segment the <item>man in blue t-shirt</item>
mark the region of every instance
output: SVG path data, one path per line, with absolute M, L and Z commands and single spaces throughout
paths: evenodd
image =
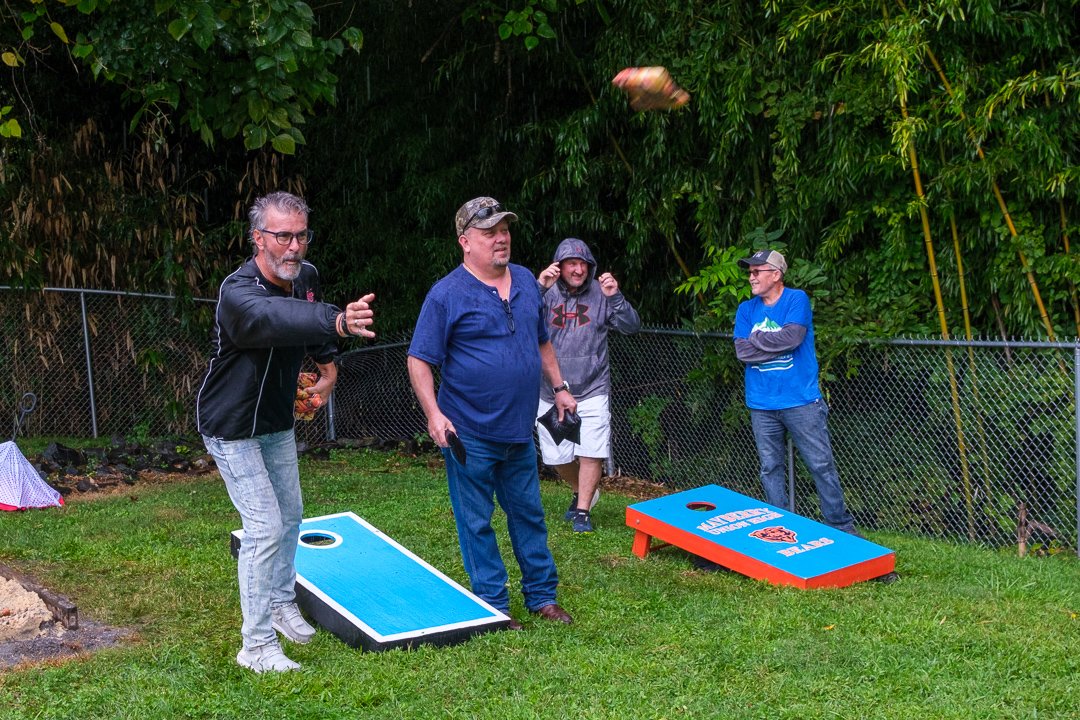
M 427 418 L 430 438 L 444 450 L 448 484 L 464 564 L 474 594 L 509 616 L 508 577 L 491 524 L 495 497 L 505 512 L 509 537 L 522 574 L 521 586 L 527 610 L 543 618 L 569 624 L 573 618 L 556 603 L 557 571 L 548 545 L 533 436 L 533 428 L 542 375 L 556 390 L 555 404 L 561 415 L 576 408 L 576 401 L 565 386 L 546 328 L 539 289 L 529 269 L 510 263 L 510 221 L 518 218 L 491 197 L 478 197 L 464 204 L 456 213 L 455 225 L 464 263 L 435 283 L 424 301 L 408 353 L 408 368 L 412 386 Z M 433 368 L 441 367 L 441 383 L 436 397 Z M 450 449 L 455 434 L 460 443 L 457 454 Z M 520 622 L 511 619 L 511 629 L 522 629 Z
M 752 298 L 741 303 L 737 312 L 734 332 L 736 355 L 745 365 L 745 394 L 760 462 L 760 475 L 768 503 L 780 507 L 789 506 L 785 477 L 785 432 L 789 433 L 814 480 L 825 523 L 840 530 L 858 535 L 852 516 L 846 508 L 833 454 L 827 424 L 828 407 L 820 394 L 811 305 L 805 292 L 783 286 L 787 265 L 783 255 L 775 251 L 761 250 L 737 263 L 748 270 Z

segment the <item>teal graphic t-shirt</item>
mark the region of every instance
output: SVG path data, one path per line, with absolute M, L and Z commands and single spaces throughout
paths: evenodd
M 760 298 L 755 297 L 741 303 L 737 311 L 734 334 L 735 339 L 748 339 L 754 331 L 777 332 L 786 324 L 793 323 L 806 327 L 807 331 L 803 342 L 793 350 L 761 363 L 745 365 L 745 393 L 747 406 L 753 409 L 778 410 L 809 404 L 821 398 L 818 382 L 818 364 L 816 358 L 811 306 L 807 294 L 799 289 L 785 288 L 775 304 L 768 307 Z

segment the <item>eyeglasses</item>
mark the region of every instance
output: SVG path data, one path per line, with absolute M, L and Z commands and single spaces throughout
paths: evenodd
M 285 231 L 279 232 L 272 232 L 262 228 L 257 228 L 260 233 L 273 237 L 281 246 L 287 246 L 291 244 L 294 238 L 300 245 L 305 246 L 309 244 L 313 238 L 313 231 L 306 229 L 298 233 L 294 233 Z
M 482 208 L 473 213 L 462 227 L 462 232 L 470 228 L 474 221 L 484 220 L 498 213 L 503 212 L 503 207 L 500 202 L 494 205 Z
M 504 299 L 502 301 L 507 320 L 508 329 L 513 335 L 516 331 L 516 326 L 509 301 Z
M 748 270 L 748 275 L 755 277 L 761 273 L 766 272 L 779 272 L 779 270 L 775 268 L 759 268 L 755 269 Z

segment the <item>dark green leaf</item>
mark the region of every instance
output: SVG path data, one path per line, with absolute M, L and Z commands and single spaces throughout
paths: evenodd
M 294 138 L 287 134 L 279 134 L 272 139 L 271 143 L 273 148 L 278 152 L 284 154 L 291 155 L 295 153 L 296 145 Z
M 244 145 L 248 150 L 252 150 L 260 148 L 266 143 L 267 135 L 265 129 L 256 125 L 250 124 L 244 127 Z
M 185 18 L 177 18 L 169 23 L 167 29 L 172 38 L 178 41 L 182 39 L 191 28 L 191 22 Z

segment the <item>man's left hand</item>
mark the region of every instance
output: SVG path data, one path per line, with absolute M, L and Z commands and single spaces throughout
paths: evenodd
M 602 292 L 605 296 L 610 297 L 617 293 L 619 288 L 618 283 L 611 273 L 604 273 L 597 278 Z
M 298 376 L 298 384 L 296 397 L 294 403 L 294 414 L 297 420 L 309 421 L 313 420 L 317 409 L 323 405 L 323 396 L 316 389 L 319 380 L 316 373 L 304 372 Z
M 554 404 L 558 409 L 558 418 L 560 422 L 563 420 L 566 411 L 576 412 L 577 404 L 576 400 L 569 391 L 561 391 L 554 394 Z
M 320 375 L 318 380 L 309 388 L 309 392 L 318 396 L 322 402 L 329 397 L 335 386 L 335 380 L 327 377 L 326 375 Z M 323 404 L 321 402 L 317 406 Z

